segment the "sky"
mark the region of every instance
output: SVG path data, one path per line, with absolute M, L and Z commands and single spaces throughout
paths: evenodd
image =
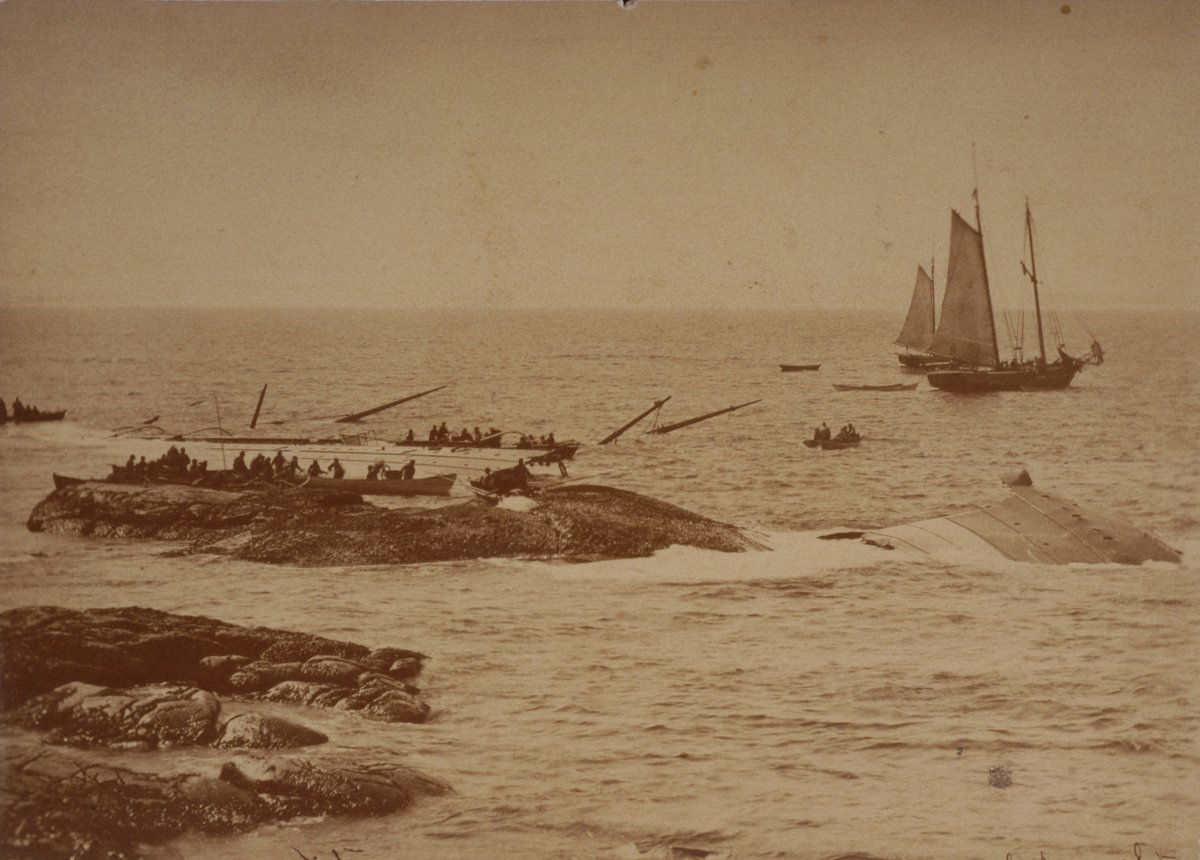
M 1021 269 L 1025 198 L 1034 209 L 1038 269 L 1060 306 L 1200 308 L 1200 163 L 1200 4 L 1193 2 L 874 2 L 673 2 L 642 0 L 626 10 L 614 2 L 106 2 L 0 1 L 0 304 L 410 307 L 893 308 L 902 319 L 918 265 L 934 263 L 940 294 L 952 207 L 974 222 L 972 189 L 978 185 L 989 270 L 998 305 L 1027 304 Z

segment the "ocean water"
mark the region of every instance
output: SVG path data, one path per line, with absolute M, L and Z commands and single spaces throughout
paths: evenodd
M 1197 420 L 1200 314 L 1088 313 L 1110 361 L 1082 372 L 1070 390 L 956 397 L 898 369 L 890 344 L 903 309 L 886 313 L 219 311 L 8 309 L 0 311 L 0 396 L 70 411 L 63 424 L 0 427 L 0 608 L 43 602 L 78 607 L 137 605 L 421 650 L 431 656 L 420 682 L 436 714 L 426 726 L 389 726 L 315 710 L 301 719 L 373 758 L 398 758 L 450 783 L 456 791 L 393 817 L 294 822 L 223 840 L 188 836 L 173 846 L 185 858 L 308 857 L 668 857 L 669 845 L 701 847 L 735 858 L 1049 858 L 1076 857 L 1195 856 L 1200 838 L 1200 424 Z M 50 473 L 101 474 L 131 453 L 157 456 L 163 442 L 112 438 L 112 430 L 154 417 L 174 431 L 246 425 L 262 384 L 269 384 L 262 421 L 293 419 L 286 432 L 325 432 L 326 419 L 447 382 L 447 389 L 372 418 L 367 426 L 384 438 L 445 420 L 452 427 L 494 426 L 593 442 L 667 394 L 662 424 L 761 397 L 757 405 L 666 436 L 627 435 L 614 447 L 581 449 L 571 474 L 635 490 L 756 530 L 772 552 L 726 555 L 676 547 L 646 559 L 579 564 L 526 559 L 307 570 L 202 557 L 164 558 L 164 546 L 30 534 L 23 526 L 31 507 L 50 490 Z M 969 559 L 939 560 L 816 539 L 826 530 L 884 525 L 1004 494 L 999 475 L 1023 467 L 1040 486 L 1087 505 L 1123 514 L 1185 552 L 1184 565 L 1053 567 Z M 853 452 L 813 452 L 799 445 L 818 422 L 856 424 L 866 441 Z M 920 382 L 915 393 L 834 392 L 830 383 Z M 780 374 L 778 363 L 822 363 L 819 373 Z M 989 770 L 1012 773 L 1008 788 L 989 785 Z

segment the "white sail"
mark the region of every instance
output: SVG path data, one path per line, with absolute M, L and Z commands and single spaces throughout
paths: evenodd
M 951 236 L 946 288 L 941 309 L 941 319 L 929 348 L 929 352 L 978 366 L 995 367 L 999 362 L 999 358 L 981 234 L 964 221 L 958 213 L 952 211 Z
M 920 265 L 908 313 L 901 331 L 894 342 L 905 347 L 924 351 L 928 351 L 935 332 L 935 309 L 934 284 L 932 279 Z

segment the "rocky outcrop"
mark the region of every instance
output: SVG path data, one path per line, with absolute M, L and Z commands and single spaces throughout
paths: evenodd
M 160 748 L 207 744 L 222 748 L 285 749 L 321 744 L 329 740 L 324 734 L 281 718 L 254 713 L 237 713 L 222 722 L 222 704 L 214 694 L 194 687 L 166 684 L 129 688 L 109 688 L 74 682 L 36 696 L 14 711 L 8 720 L 25 728 L 42 730 L 51 743 L 77 746 L 151 750 Z
M 131 688 L 158 683 L 184 684 L 217 694 L 236 693 L 239 697 L 338 708 L 393 722 L 423 722 L 430 710 L 410 681 L 420 671 L 425 657 L 420 652 L 390 647 L 371 650 L 363 646 L 307 634 L 261 627 L 236 626 L 205 617 L 176 615 L 145 608 L 126 608 L 80 611 L 53 607 L 27 607 L 0 613 L 0 708 L 10 709 L 32 697 L 74 681 L 106 688 Z
M 0 777 L 4 786 L 4 814 L 0 816 L 0 853 L 9 858 L 71 858 L 116 860 L 146 856 L 145 845 L 160 843 L 192 830 L 215 835 L 240 832 L 261 824 L 295 818 L 325 815 L 378 815 L 406 809 L 418 796 L 445 793 L 448 787 L 407 768 L 396 764 L 317 761 L 294 757 L 228 762 L 215 774 L 192 773 L 161 775 L 87 761 L 49 749 L 16 757 L 6 750 Z
M 0 770 L 0 856 L 115 858 L 142 856 L 142 844 L 160 842 L 190 830 L 221 834 L 298 816 L 383 814 L 406 808 L 417 795 L 443 793 L 449 788 L 394 761 L 362 761 L 345 746 L 314 760 L 277 752 L 326 743 L 325 734 L 281 717 L 245 710 L 256 699 L 349 710 L 389 722 L 422 722 L 430 711 L 409 681 L 422 670 L 423 654 L 399 648 L 368 649 L 356 644 L 270 628 L 236 626 L 208 618 L 132 608 L 78 611 L 54 607 L 28 607 L 0 613 L 0 706 L 5 724 L 40 734 L 45 743 L 77 747 L 65 756 L 24 735 L 5 738 Z M 237 756 L 204 772 L 183 773 L 168 757 L 177 748 L 204 745 L 230 751 Z M 87 749 L 143 750 L 146 766 L 136 771 L 113 766 Z
M 627 558 L 645 556 L 675 544 L 732 552 L 762 547 L 738 529 L 635 493 L 599 486 L 560 487 L 542 491 L 528 510 L 512 510 L 475 500 L 429 509 L 386 509 L 364 503 L 358 497 L 297 490 L 239 493 L 173 485 L 134 486 L 87 481 L 55 491 L 35 507 L 27 523 L 30 530 L 188 542 L 188 552 L 222 553 L 248 560 L 302 565 L 391 564 L 490 557 Z

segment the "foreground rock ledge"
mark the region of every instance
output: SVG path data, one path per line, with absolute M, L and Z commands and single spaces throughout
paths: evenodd
M 131 486 L 88 481 L 53 492 L 35 507 L 27 523 L 30 530 L 100 536 L 186 541 L 190 552 L 222 553 L 246 560 L 309 566 L 422 562 L 497 557 L 558 557 L 584 559 L 643 557 L 675 544 L 728 552 L 764 548 L 737 528 L 636 493 L 600 486 L 559 487 L 541 492 L 531 510 L 519 511 L 490 506 L 476 499 L 433 509 L 385 509 L 363 502 L 358 496 L 297 491 L 239 493 L 172 485 Z
M 446 793 L 448 787 L 405 766 L 384 750 L 372 749 L 367 758 L 345 745 L 310 757 L 293 751 L 326 743 L 325 734 L 276 716 L 241 711 L 257 699 L 350 710 L 388 722 L 423 722 L 430 710 L 407 680 L 420 672 L 424 655 L 395 647 L 376 649 L 302 633 L 227 624 L 213 619 L 135 608 L 78 611 L 55 607 L 25 607 L 0 613 L 0 716 L 5 734 L 0 741 L 0 857 L 120 858 L 145 856 L 147 844 L 170 840 L 189 830 L 221 835 L 291 818 L 330 815 L 380 815 L 404 809 L 421 795 Z M 222 757 L 196 771 L 181 772 L 178 750 L 204 746 L 220 749 Z M 137 765 L 115 764 L 105 756 L 108 750 L 137 751 Z M 193 755 L 191 769 L 204 758 Z

